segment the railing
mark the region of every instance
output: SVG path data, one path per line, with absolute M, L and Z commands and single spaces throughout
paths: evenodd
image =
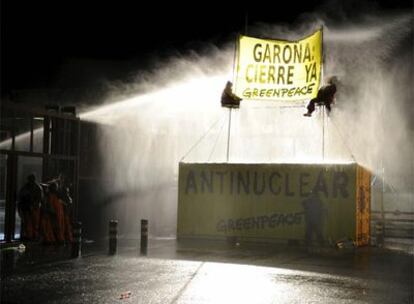
M 372 235 L 374 238 L 379 234 L 377 230 L 382 229 L 383 236 L 393 238 L 410 239 L 414 239 L 414 212 L 402 212 L 398 210 L 393 211 L 371 211 L 371 227 Z

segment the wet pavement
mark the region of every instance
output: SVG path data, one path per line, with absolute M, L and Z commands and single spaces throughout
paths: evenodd
M 236 244 L 205 242 L 178 242 L 173 239 L 151 239 L 146 257 L 139 254 L 138 241 L 120 242 L 116 256 L 109 256 L 104 245 L 84 244 L 82 259 L 69 259 L 70 247 L 62 247 L 30 245 L 21 253 L 15 250 L 3 250 L 2 259 L 1 303 L 275 303 L 414 303 L 413 292 L 414 256 L 403 252 L 371 247 L 338 250 L 333 248 L 318 250 L 282 246 L 254 244 Z

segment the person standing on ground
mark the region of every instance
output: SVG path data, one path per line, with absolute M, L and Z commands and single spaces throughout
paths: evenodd
M 53 223 L 55 218 L 55 212 L 49 201 L 49 185 L 47 184 L 42 184 L 44 189 L 45 197 L 41 209 L 41 230 L 42 240 L 44 245 L 49 245 L 53 244 L 57 241 L 56 240 L 53 227 Z
M 59 243 L 63 244 L 65 240 L 65 224 L 64 211 L 64 207 L 63 203 L 61 199 L 59 199 L 58 192 L 58 186 L 56 182 L 52 182 L 49 184 L 49 188 L 48 201 L 49 203 L 53 209 L 55 215 L 54 222 L 54 230 L 56 239 Z
M 317 190 L 312 190 L 311 194 L 302 203 L 305 213 L 305 222 L 306 226 L 305 233 L 305 246 L 313 246 L 313 238 L 315 235 L 319 246 L 323 246 L 324 243 L 323 230 L 326 211 L 320 198 Z
M 21 232 L 21 236 L 22 240 L 37 240 L 39 236 L 40 212 L 40 208 L 43 197 L 43 190 L 41 186 L 36 182 L 36 178 L 35 174 L 28 175 L 26 184 L 19 190 L 18 211 L 19 215 L 22 221 Z

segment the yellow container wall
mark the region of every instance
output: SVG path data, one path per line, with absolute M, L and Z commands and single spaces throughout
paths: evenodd
M 357 166 L 356 193 L 356 230 L 356 234 L 355 238 L 358 246 L 368 245 L 370 238 L 370 213 L 371 191 L 370 187 L 371 183 L 371 175 L 369 171 L 361 166 Z
M 179 187 L 177 233 L 178 237 L 203 237 L 223 239 L 230 236 L 236 236 L 242 239 L 261 240 L 305 240 L 306 232 L 306 216 L 319 218 L 324 242 L 348 238 L 355 239 L 357 232 L 356 226 L 357 164 L 220 164 L 180 163 L 179 172 Z M 319 194 L 321 205 L 305 212 L 304 201 L 308 199 L 312 189 L 316 189 Z

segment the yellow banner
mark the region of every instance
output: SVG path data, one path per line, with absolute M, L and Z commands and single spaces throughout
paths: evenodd
M 309 99 L 316 97 L 319 88 L 322 65 L 322 28 L 311 35 L 299 41 L 286 41 L 280 40 L 260 39 L 241 35 L 238 42 L 235 66 L 234 92 L 238 96 L 246 100 L 270 100 L 291 101 Z
M 357 241 L 358 245 L 366 244 L 370 238 L 365 223 L 370 203 L 369 173 L 361 169 L 357 170 L 358 165 L 354 163 L 350 164 L 222 164 L 180 163 L 179 174 L 177 234 L 179 238 L 205 238 L 220 239 L 231 237 L 253 240 L 297 240 L 301 242 L 315 242 L 322 241 L 326 244 L 349 239 Z M 317 196 L 313 197 L 311 191 L 316 191 Z M 360 219 L 365 224 L 359 224 Z M 361 188 L 365 191 L 362 195 Z

